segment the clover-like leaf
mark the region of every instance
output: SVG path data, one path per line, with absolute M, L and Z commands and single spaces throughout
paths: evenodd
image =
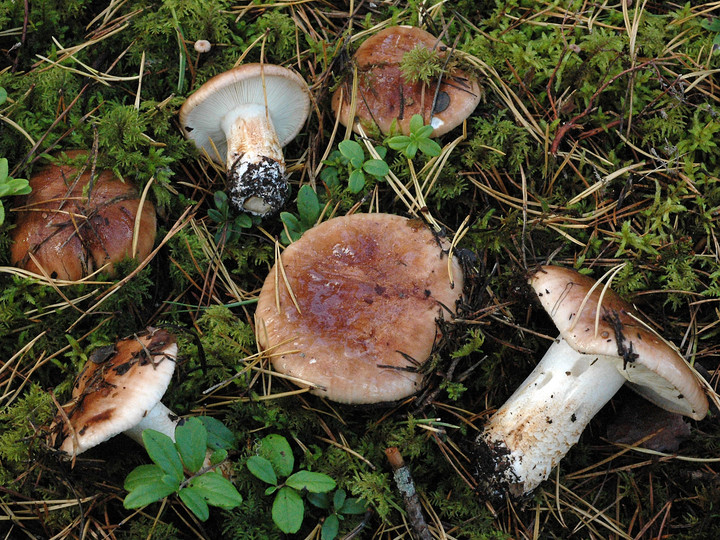
M 271 462 L 266 458 L 259 456 L 251 456 L 246 463 L 248 470 L 255 476 L 261 480 L 269 484 L 276 485 L 277 483 L 277 478 Z
M 196 473 L 202 466 L 205 458 L 207 447 L 207 432 L 202 422 L 197 418 L 189 418 L 175 429 L 175 446 L 185 466 L 190 473 Z
M 361 191 L 365 185 L 365 175 L 361 169 L 355 169 L 350 175 L 348 182 L 348 188 L 351 193 L 357 193 Z
M 163 433 L 150 429 L 145 429 L 142 434 L 143 443 L 150 458 L 168 475 L 179 482 L 183 477 L 183 466 L 177 450 L 171 438 Z
M 362 168 L 367 173 L 377 177 L 383 177 L 387 175 L 390 171 L 388 164 L 384 161 L 380 159 L 372 159 L 364 162 Z
M 166 474 L 158 465 L 150 464 L 141 465 L 132 470 L 125 479 L 123 487 L 126 491 L 131 491 L 143 484 L 149 484 L 161 481 L 162 477 Z
M 304 506 L 301 496 L 293 489 L 289 487 L 283 487 L 278 491 L 273 503 L 272 510 L 272 519 L 282 532 L 289 534 L 296 533 L 301 527 L 304 515 Z
M 286 438 L 277 434 L 270 434 L 263 438 L 260 443 L 259 454 L 270 461 L 277 476 L 282 477 L 288 476 L 292 473 L 294 466 L 294 456 Z
M 204 498 L 207 504 L 225 509 L 232 509 L 238 506 L 242 503 L 242 497 L 233 484 L 217 472 L 211 471 L 195 478 L 190 482 L 190 486 L 196 489 L 199 494 Z
M 194 487 L 186 487 L 179 491 L 178 495 L 187 508 L 201 521 L 206 521 L 209 516 L 209 507 L 203 496 L 201 491 Z
M 321 540 L 333 540 L 337 537 L 339 530 L 339 520 L 337 514 L 332 514 L 327 517 L 323 523 L 321 530 Z
M 365 153 L 361 145 L 357 142 L 353 140 L 344 140 L 337 145 L 341 153 L 350 163 L 355 168 L 360 168 L 365 158 Z
M 157 482 L 142 483 L 136 486 L 125 498 L 122 505 L 127 509 L 139 508 L 158 501 L 175 492 L 179 487 L 179 483 L 173 487 L 161 481 Z
M 310 185 L 305 184 L 301 187 L 298 193 L 297 202 L 298 213 L 305 225 L 310 226 L 314 225 L 319 215 L 321 210 L 317 195 Z
M 305 489 L 310 492 L 321 493 L 331 491 L 336 487 L 336 483 L 334 479 L 324 473 L 320 473 L 303 470 L 301 470 L 287 478 L 285 484 L 298 490 Z

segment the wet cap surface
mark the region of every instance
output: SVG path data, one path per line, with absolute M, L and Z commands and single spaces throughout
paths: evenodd
M 269 274 L 261 292 L 255 317 L 258 342 L 262 349 L 267 349 L 276 370 L 316 385 L 314 393 L 343 403 L 373 403 L 399 400 L 420 390 L 423 377 L 417 370 L 428 358 L 439 333 L 436 320 L 442 316 L 447 320 L 452 316 L 442 305 L 453 311 L 464 284 L 459 266 L 453 261 L 454 289 L 450 285 L 447 256 L 430 230 L 420 221 L 387 214 L 356 214 L 332 219 L 311 229 L 282 253 L 282 261 L 285 273 L 301 312 L 296 309 L 276 265 Z M 281 310 L 276 307 L 276 291 Z

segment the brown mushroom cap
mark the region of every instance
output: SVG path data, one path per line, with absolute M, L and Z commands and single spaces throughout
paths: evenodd
M 698 420 L 704 417 L 708 409 L 708 402 L 703 389 L 696 376 L 679 353 L 646 325 L 642 323 L 643 319 L 634 307 L 608 288 L 600 302 L 603 286 L 595 287 L 580 311 L 581 304 L 596 281 L 572 269 L 552 266 L 543 266 L 532 276 L 530 281 L 542 305 L 551 316 L 561 335 L 573 349 L 583 353 L 622 358 L 621 372 L 627 379 L 631 388 L 656 405 L 671 412 L 680 413 Z M 598 308 L 600 312 L 596 333 L 596 318 Z
M 343 403 L 372 403 L 394 401 L 408 396 L 419 390 L 424 376 L 417 370 L 429 357 L 439 334 L 436 319 L 450 315 L 461 295 L 463 281 L 460 267 L 453 261 L 454 288 L 450 283 L 447 257 L 435 236 L 422 222 L 388 214 L 355 214 L 329 220 L 311 229 L 284 251 L 281 257 L 284 273 L 300 308 L 298 312 L 276 264 L 268 276 L 261 291 L 255 316 L 258 345 L 270 354 L 275 370 L 314 385 L 313 393 Z
M 51 277 L 63 280 L 78 280 L 109 262 L 107 272 L 112 274 L 113 264 L 131 255 L 135 221 L 141 200 L 133 186 L 114 177 L 111 171 L 101 170 L 93 180 L 92 188 L 88 187 L 91 177 L 90 166 L 80 174 L 76 168 L 66 165 L 49 165 L 33 175 L 29 182 L 33 191 L 23 199 L 12 235 L 11 258 L 12 264 L 36 273 L 41 273 L 39 266 Z M 136 257 L 141 260 L 151 252 L 156 236 L 156 217 L 153 204 L 146 199 L 142 207 Z M 74 151 L 66 153 L 71 159 L 83 152 Z
M 409 122 L 414 114 L 421 114 L 426 124 L 430 122 L 434 129 L 432 136 L 440 136 L 460 125 L 474 110 L 480 101 L 481 93 L 478 83 L 461 70 L 455 70 L 442 77 L 434 112 L 433 105 L 437 87 L 437 81 L 430 82 L 423 91 L 423 82 L 407 83 L 399 66 L 404 54 L 419 46 L 440 51 L 441 58 L 446 54 L 447 46 L 429 33 L 419 28 L 407 26 L 395 26 L 384 29 L 362 43 L 354 55 L 358 70 L 358 84 L 355 117 L 366 128 L 375 124 L 383 134 L 390 134 L 393 121 L 397 121 L 397 129 L 404 134 L 409 134 Z M 340 121 L 347 126 L 351 121 L 351 84 L 344 84 L 333 95 L 331 105 L 336 115 L 339 109 Z
M 55 420 L 55 441 L 60 442 L 59 450 L 71 455 L 77 455 L 138 424 L 147 413 L 160 402 L 171 380 L 176 365 L 177 347 L 175 336 L 164 330 L 151 328 L 146 332 L 120 340 L 108 357 L 90 358 L 73 386 L 72 402 L 64 408 L 75 436 L 60 414 Z

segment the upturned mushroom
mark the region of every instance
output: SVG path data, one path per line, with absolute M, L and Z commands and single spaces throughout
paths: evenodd
M 77 168 L 72 166 L 51 164 L 36 172 L 29 181 L 32 192 L 18 202 L 16 226 L 11 232 L 12 241 L 10 256 L 13 265 L 57 279 L 76 281 L 102 267 L 112 275 L 116 263 L 133 255 L 133 242 L 137 243 L 134 258 L 141 260 L 147 257 L 152 250 L 156 234 L 156 216 L 153 204 L 146 199 L 141 206 L 140 196 L 132 185 L 115 177 L 111 171 L 103 170 L 92 177 L 91 167 Z M 66 154 L 72 159 L 85 154 L 81 151 L 71 151 Z
M 307 231 L 299 240 L 288 246 L 267 277 L 261 291 L 255 316 L 256 335 L 259 346 L 270 357 L 275 370 L 288 376 L 300 386 L 310 387 L 313 393 L 338 402 L 360 404 L 390 402 L 410 396 L 421 388 L 423 380 L 421 368 L 430 355 L 440 336 L 437 319 L 452 317 L 463 288 L 463 275 L 455 259 L 449 267 L 446 248 L 421 221 L 388 214 L 355 214 L 328 220 Z
M 530 282 L 542 305 L 552 318 L 560 334 L 533 371 L 500 409 L 493 414 L 476 441 L 478 454 L 476 464 L 478 480 L 486 493 L 495 496 L 527 494 L 538 486 L 578 440 L 586 425 L 624 384 L 661 408 L 699 420 L 708 412 L 708 402 L 701 384 L 682 356 L 646 324 L 635 309 L 610 289 L 605 289 L 589 277 L 570 269 L 544 265 L 531 277 Z
M 374 125 L 384 134 L 390 134 L 394 123 L 402 134 L 408 135 L 410 120 L 414 114 L 421 114 L 425 123 L 433 126 L 432 136 L 440 136 L 460 125 L 475 109 L 481 98 L 481 89 L 476 79 L 459 69 L 452 69 L 439 80 L 435 79 L 426 84 L 421 81 L 407 81 L 401 69 L 403 56 L 417 47 L 438 51 L 441 58 L 445 58 L 449 49 L 443 42 L 420 28 L 408 26 L 393 26 L 379 32 L 362 43 L 353 56 L 358 71 L 356 109 L 352 118 L 352 86 L 348 83 L 338 88 L 333 95 L 331 105 L 343 125 L 352 125 L 356 133 L 360 124 L 366 129 Z
M 179 118 L 183 133 L 213 160 L 226 166 L 230 200 L 237 210 L 260 216 L 272 214 L 280 209 L 289 194 L 284 156 L 281 148 L 296 137 L 308 117 L 310 105 L 308 86 L 300 75 L 284 67 L 266 64 L 246 64 L 212 77 L 186 100 L 181 109 Z
M 120 340 L 112 347 L 98 349 L 90 358 L 73 386 L 72 399 L 55 418 L 51 431 L 54 437 L 53 445 L 66 454 L 74 457 L 122 432 L 142 445 L 142 432 L 146 429 L 154 429 L 169 436 L 172 440 L 179 418 L 160 402 L 174 374 L 178 349 L 175 336 L 162 329 L 148 328 L 145 332 Z

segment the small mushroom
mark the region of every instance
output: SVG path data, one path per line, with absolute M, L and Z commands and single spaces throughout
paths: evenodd
M 451 266 L 454 285 L 450 281 L 447 253 L 442 244 L 421 221 L 388 214 L 356 214 L 328 220 L 307 231 L 299 240 L 287 247 L 265 281 L 259 297 L 255 318 L 257 342 L 271 359 L 275 370 L 292 378 L 301 386 L 309 386 L 315 394 L 343 403 L 374 403 L 395 401 L 413 394 L 421 388 L 423 377 L 420 369 L 430 355 L 440 336 L 436 320 L 453 315 L 463 287 L 463 277 L 459 266 L 454 260 Z
M 331 104 L 332 109 L 346 126 L 353 122 L 353 129 L 358 132 L 358 122 L 365 127 L 376 125 L 383 134 L 390 134 L 393 122 L 396 121 L 398 130 L 407 136 L 411 117 L 417 113 L 434 128 L 432 135 L 436 137 L 445 134 L 459 125 L 474 111 L 481 98 L 481 92 L 477 81 L 461 70 L 455 69 L 445 74 L 439 82 L 435 80 L 426 85 L 422 82 L 408 82 L 403 75 L 400 65 L 404 55 L 416 47 L 438 50 L 441 57 L 445 57 L 449 48 L 435 37 L 420 28 L 408 26 L 393 26 L 379 32 L 362 43 L 353 57 L 358 69 L 358 79 L 355 118 L 351 118 L 351 87 L 348 83 L 337 89 L 333 95 Z
M 208 53 L 212 48 L 212 44 L 207 40 L 199 40 L 195 41 L 194 46 L 195 51 L 201 54 L 204 53 Z
M 162 404 L 161 400 L 171 380 L 175 368 L 178 349 L 175 337 L 163 329 L 149 328 L 145 332 L 118 341 L 112 351 L 102 350 L 103 354 L 90 358 L 73 386 L 72 400 L 55 419 L 51 431 L 54 435 L 54 446 L 70 456 L 76 456 L 118 434 L 123 433 L 142 445 L 142 432 L 146 429 L 153 429 L 165 434 L 174 440 L 174 433 L 179 417 Z
M 90 166 L 80 170 L 72 166 L 51 164 L 34 174 L 29 182 L 33 191 L 20 201 L 16 226 L 11 232 L 12 240 L 10 255 L 12 264 L 36 273 L 43 273 L 52 278 L 75 281 L 104 266 L 107 273 L 113 274 L 114 264 L 131 255 L 137 217 L 140 210 L 140 198 L 133 185 L 115 178 L 111 171 L 103 170 L 91 178 Z M 154 206 L 146 199 L 142 205 L 135 258 L 143 260 L 152 250 L 156 234 L 156 218 Z M 79 151 L 70 151 L 66 155 L 72 159 L 84 153 Z
M 544 265 L 531 277 L 530 282 L 540 301 L 560 331 L 560 335 L 533 371 L 500 409 L 493 414 L 476 441 L 478 445 L 477 473 L 479 481 L 489 495 L 500 496 L 508 492 L 515 497 L 527 494 L 538 486 L 578 440 L 586 425 L 626 382 L 638 393 L 661 408 L 699 420 L 708 412 L 708 402 L 701 383 L 679 353 L 644 323 L 636 310 L 611 290 L 596 285 L 596 281 L 571 269 Z
M 184 134 L 213 160 L 226 165 L 230 200 L 238 210 L 261 216 L 272 214 L 281 208 L 289 193 L 282 147 L 294 139 L 302 127 L 309 113 L 310 100 L 307 84 L 297 73 L 280 66 L 264 64 L 246 64 L 215 76 L 209 80 L 185 101 L 180 111 L 180 122 Z

